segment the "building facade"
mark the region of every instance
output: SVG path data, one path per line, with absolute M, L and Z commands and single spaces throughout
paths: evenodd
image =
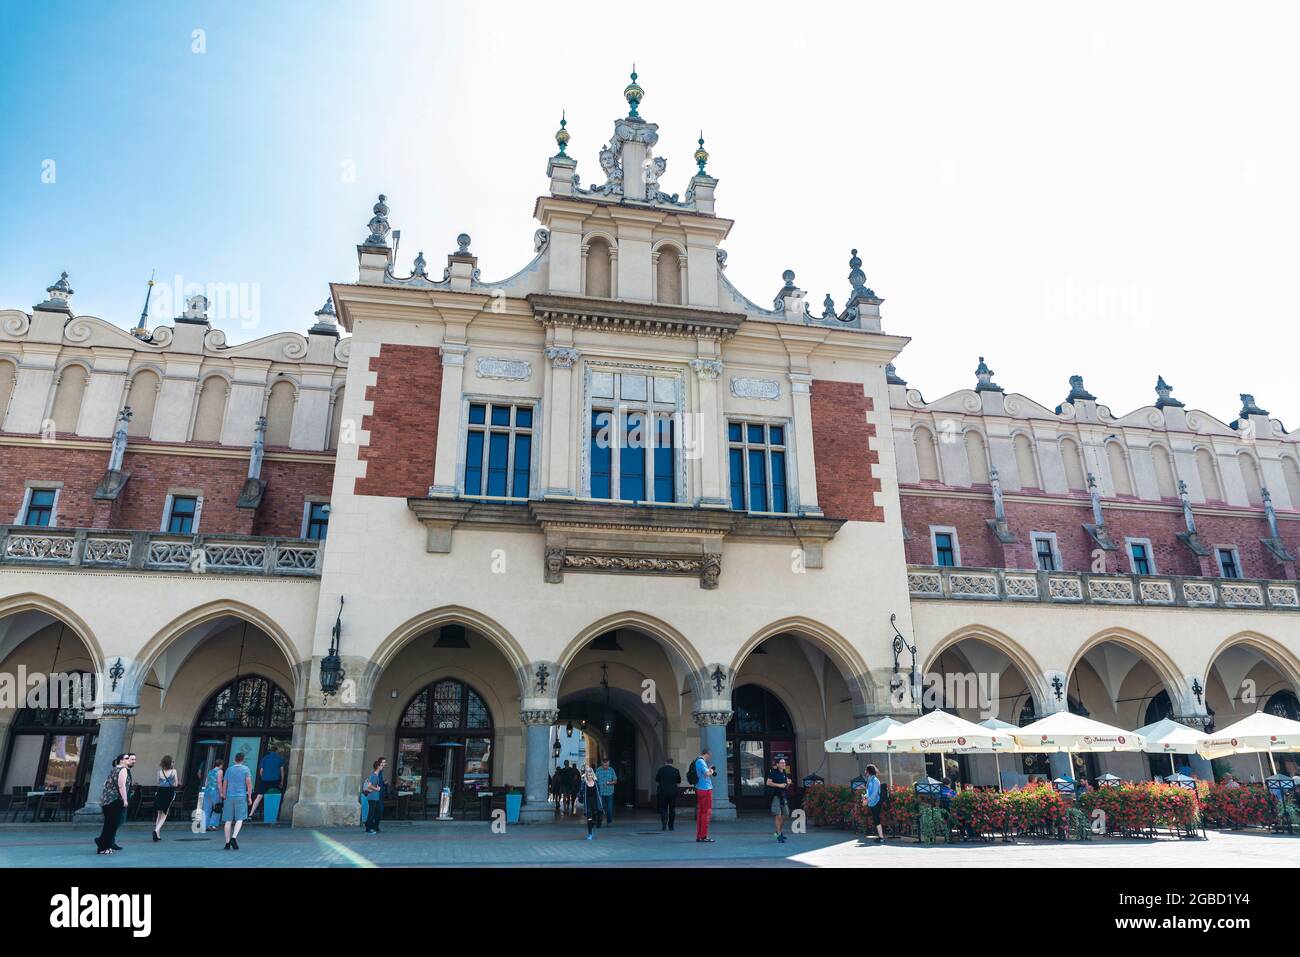
M 436 810 L 444 786 L 458 809 L 508 785 L 525 789 L 525 818 L 546 813 L 547 776 L 557 760 L 611 756 L 624 803 L 648 802 L 656 766 L 710 749 L 719 768 L 718 813 L 761 807 L 766 763 L 785 755 L 803 775 L 845 782 L 860 770 L 853 756 L 824 755 L 822 741 L 878 717 L 940 706 L 1015 722 L 1069 707 L 1133 728 L 1153 714 L 1218 725 L 1257 708 L 1294 709 L 1300 680 L 1300 613 L 1293 556 L 1300 547 L 1300 433 L 1287 433 L 1249 398 L 1231 424 L 1183 408 L 1162 381 L 1155 405 L 1118 418 L 1077 383 L 1056 411 L 1000 389 L 982 359 L 975 386 L 928 404 L 893 368 L 908 339 L 887 330 L 855 249 L 845 304 L 812 309 L 787 270 L 769 308 L 755 304 L 728 281 L 723 243 L 733 223 L 718 215 L 702 139 L 685 193 L 668 195 L 635 74 L 593 184 L 582 186 L 562 122 L 536 214 L 535 258 L 507 279 L 486 281 L 463 233 L 438 278 L 421 255 L 399 270 L 386 197 L 375 204 L 353 282 L 336 282 L 309 330 L 231 346 L 195 298 L 172 326 L 131 329 L 72 312 L 66 275 L 32 311 L 0 310 L 0 517 L 0 653 L 4 674 L 93 673 L 100 703 L 91 711 L 0 700 L 4 787 L 85 787 L 106 777 L 111 756 L 129 746 L 145 766 L 170 753 L 192 789 L 215 758 L 288 751 L 286 811 L 299 826 L 355 822 L 362 771 L 383 755 L 412 807 Z M 1147 777 L 1145 758 L 1103 756 L 1086 770 Z M 993 763 L 971 756 L 941 770 L 992 784 Z M 976 679 L 983 696 L 961 698 L 951 676 Z M 948 697 L 928 701 L 923 690 L 935 674 Z M 893 762 L 897 775 L 920 774 L 921 760 Z

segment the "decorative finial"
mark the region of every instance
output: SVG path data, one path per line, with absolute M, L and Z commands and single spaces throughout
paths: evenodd
M 1096 396 L 1087 391 L 1084 385 L 1083 377 L 1080 375 L 1069 376 L 1070 392 L 1067 396 L 1065 401 L 1072 404 L 1076 400 L 1084 400 L 1095 401 Z
M 1238 395 L 1242 403 L 1242 408 L 1239 414 L 1240 418 L 1244 419 L 1251 415 L 1260 415 L 1267 416 L 1270 414 L 1261 408 L 1256 404 L 1254 396 L 1250 394 L 1243 393 Z
M 40 308 L 70 312 L 68 300 L 73 295 L 73 291 L 68 282 L 68 273 L 65 271 L 60 274 L 60 278 L 46 289 L 47 299 L 40 304 Z
M 1004 390 L 992 381 L 992 378 L 995 373 L 987 365 L 983 356 L 979 356 L 979 363 L 975 372 L 977 380 L 975 391 L 979 392 L 984 391 L 996 391 L 1000 392 Z
M 322 307 L 313 314 L 319 317 L 327 317 L 336 318 L 336 314 L 332 297 L 330 295 L 325 301 Z
M 860 299 L 876 299 L 874 291 L 865 286 L 866 278 L 862 268 L 862 261 L 858 255 L 858 251 L 855 247 L 851 251 L 849 280 L 852 288 L 849 301 L 851 305 L 855 303 Z
M 412 273 L 414 277 L 427 278 L 427 264 L 421 249 L 414 260 Z
M 371 233 L 364 243 L 368 246 L 387 246 L 387 236 L 391 229 L 388 219 L 389 208 L 386 203 L 386 198 L 385 194 L 379 194 L 377 203 L 373 207 L 373 216 L 368 224 Z
M 1172 398 L 1172 387 L 1165 382 L 1162 375 L 1158 375 L 1158 379 L 1155 388 L 1156 393 L 1158 397 L 1155 406 L 1158 410 L 1167 407 L 1183 407 L 1184 403 L 1176 399 Z
M 309 334 L 330 335 L 337 337 L 339 335 L 337 319 L 332 295 L 325 300 L 321 308 L 315 312 L 316 322 L 309 330 Z
M 555 134 L 555 139 L 559 148 L 558 156 L 566 156 L 566 148 L 571 135 L 567 132 L 567 112 L 562 110 L 562 118 L 560 122 L 560 127 Z
M 471 238 L 469 234 L 462 233 L 457 236 L 458 249 L 455 255 L 462 256 L 468 256 L 472 255 L 469 249 Z
M 705 167 L 710 155 L 704 148 L 704 138 L 701 130 L 698 142 L 698 148 L 693 155 L 698 167 L 698 175 L 702 176 L 707 175 Z
M 631 83 L 624 89 L 624 95 L 628 102 L 630 110 L 628 118 L 632 118 L 639 119 L 638 108 L 640 103 L 644 96 L 644 91 L 637 82 L 637 75 L 634 63 L 633 69 L 630 75 Z
M 898 375 L 895 365 L 892 363 L 887 363 L 885 367 L 886 379 L 887 383 L 893 385 L 899 385 L 906 386 L 907 382 Z
M 827 293 L 823 302 L 823 310 L 822 319 L 833 319 L 837 318 L 837 313 L 835 307 L 834 301 L 831 295 Z

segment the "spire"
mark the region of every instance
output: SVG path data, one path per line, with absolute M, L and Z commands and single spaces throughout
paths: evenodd
M 566 131 L 567 121 L 567 112 L 562 109 L 562 117 L 559 128 L 555 134 L 555 140 L 558 146 L 558 151 L 557 156 L 563 157 L 567 157 L 566 148 L 570 138 L 570 134 Z
M 149 307 L 154 279 L 155 271 L 151 269 L 151 277 L 147 284 L 146 296 L 140 317 L 136 327 L 132 332 L 137 338 L 144 339 L 148 338 L 147 327 L 147 320 Z
M 706 170 L 706 164 L 709 158 L 709 154 L 704 148 L 704 139 L 701 129 L 698 141 L 698 147 L 694 154 L 694 159 L 698 167 L 698 171 L 697 175 L 703 176 L 707 175 Z
M 643 89 L 637 82 L 638 77 L 634 63 L 630 77 L 631 81 L 624 91 L 624 95 L 629 105 L 628 119 L 640 119 L 638 112 L 639 105 L 645 94 Z

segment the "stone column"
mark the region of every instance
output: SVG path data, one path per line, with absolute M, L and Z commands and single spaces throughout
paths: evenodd
M 445 497 L 454 497 L 456 493 L 456 471 L 464 368 L 468 346 L 462 343 L 444 342 L 442 349 L 443 374 L 439 404 L 439 427 L 435 463 L 435 472 L 431 491 L 434 496 Z
M 128 723 L 138 711 L 138 704 L 117 703 L 101 705 L 98 720 L 98 729 L 94 762 L 88 779 L 89 787 L 86 804 L 75 812 L 75 821 L 103 820 L 99 799 L 101 790 L 110 773 L 113 759 L 126 750 Z
M 700 464 L 700 503 L 701 507 L 730 508 L 728 486 L 723 467 L 727 447 L 723 441 L 725 434 L 719 390 L 719 378 L 724 368 L 722 359 L 702 357 L 690 360 L 697 377 L 699 402 L 696 424 L 681 440 L 687 449 L 687 454 L 696 456 Z
M 364 750 L 370 712 L 368 707 L 340 704 L 331 700 L 329 705 L 306 708 L 303 725 L 301 770 L 297 799 L 292 810 L 291 820 L 294 827 L 322 827 L 355 825 L 359 823 L 359 794 L 365 763 Z
M 729 782 L 726 771 L 726 727 L 732 716 L 732 711 L 721 711 L 694 711 L 692 716 L 700 731 L 701 751 L 707 749 L 711 751 L 711 763 L 718 767 L 718 774 L 713 779 L 713 820 L 735 820 L 736 809 L 729 796 Z
M 520 717 L 525 730 L 525 789 L 524 802 L 521 812 L 521 822 L 536 822 L 552 817 L 553 810 L 548 801 L 548 785 L 550 761 L 550 729 L 558 719 L 558 709 L 522 710 Z

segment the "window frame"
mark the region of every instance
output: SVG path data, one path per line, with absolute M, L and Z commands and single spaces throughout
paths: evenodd
M 1041 571 L 1059 572 L 1064 570 L 1059 549 L 1057 534 L 1052 532 L 1031 531 L 1030 535 L 1036 570 Z M 1038 562 L 1039 555 L 1037 546 L 1040 541 L 1048 542 L 1054 567 L 1050 569 L 1043 569 Z
M 1154 576 L 1159 574 L 1151 540 L 1143 537 L 1125 537 L 1125 553 L 1128 559 L 1130 574 L 1141 576 Z M 1132 550 L 1135 545 L 1144 546 L 1146 554 L 1145 559 L 1149 569 L 1145 574 L 1137 570 L 1137 563 Z
M 58 509 L 61 497 L 62 482 L 28 481 L 25 486 L 23 499 L 15 519 L 14 525 L 33 528 L 56 528 L 58 519 Z M 50 508 L 49 522 L 44 525 L 31 525 L 28 521 L 28 514 L 31 507 L 31 502 L 34 492 L 52 491 L 54 495 Z
M 540 398 L 494 394 L 467 393 L 462 396 L 456 471 L 456 495 L 472 501 L 523 502 L 539 498 L 541 457 L 541 428 L 543 403 Z M 517 439 L 521 434 L 530 436 L 528 471 L 528 487 L 526 496 L 505 495 L 469 494 L 466 490 L 466 473 L 471 432 L 479 432 L 489 437 L 493 432 L 508 433 L 507 472 L 507 491 L 513 491 Z M 511 411 L 510 426 L 491 425 L 491 412 L 493 408 L 509 407 Z M 483 479 L 481 487 L 486 488 L 488 471 L 487 464 L 490 460 L 490 441 L 484 440 L 481 465 Z M 472 424 L 468 421 L 472 405 L 486 405 L 484 424 Z M 529 408 L 532 413 L 532 425 L 526 428 L 515 425 L 518 408 Z
M 309 496 L 304 501 L 303 517 L 301 525 L 300 539 L 325 542 L 327 536 L 330 517 L 332 513 L 330 499 L 322 496 Z M 309 534 L 312 524 L 312 512 L 315 507 L 321 505 L 325 506 L 327 513 L 325 521 L 325 529 L 326 533 L 318 538 L 311 538 Z
M 961 562 L 959 538 L 955 527 L 947 526 L 932 526 L 929 529 L 933 565 L 937 567 L 963 567 Z M 951 542 L 951 549 L 953 556 L 953 565 L 943 565 L 939 560 L 937 538 L 938 534 L 946 534 L 950 536 Z
M 1238 547 L 1234 545 L 1217 545 L 1213 546 L 1220 579 L 1241 580 L 1245 578 Z M 1230 554 L 1236 574 L 1232 576 L 1226 575 L 1223 560 L 1223 555 L 1224 551 Z
M 684 414 L 687 390 L 686 373 L 681 367 L 617 362 L 583 361 L 583 391 L 579 429 L 580 471 L 578 485 L 578 498 L 584 501 L 611 504 L 681 507 L 691 504 L 685 451 L 687 424 Z M 593 416 L 598 413 L 609 413 L 616 417 L 617 431 L 621 436 L 626 414 L 643 414 L 650 424 L 645 430 L 650 441 L 642 447 L 645 462 L 644 487 L 645 497 L 638 499 L 623 498 L 621 484 L 621 444 L 610 447 L 610 498 L 596 497 L 593 493 L 592 431 L 595 425 Z M 658 449 L 658 422 L 665 416 L 671 421 L 673 432 L 673 497 L 671 501 L 659 501 L 654 498 L 655 474 L 654 452 Z M 623 375 L 644 377 L 647 381 L 646 400 L 629 400 L 621 397 L 621 379 Z M 614 397 L 596 397 L 593 391 L 593 377 L 600 372 L 617 377 Z M 671 402 L 654 399 L 654 378 L 672 379 L 674 396 Z
M 797 474 L 794 457 L 793 420 L 783 417 L 748 416 L 739 414 L 725 414 L 723 439 L 726 465 L 724 471 L 727 503 L 732 510 L 736 510 L 731 495 L 730 454 L 733 449 L 740 449 L 742 453 L 745 514 L 783 516 L 800 515 L 795 478 Z M 753 509 L 750 505 L 749 453 L 757 450 L 763 451 L 765 466 L 765 485 L 768 504 L 772 504 L 774 489 L 772 480 L 771 453 L 778 450 L 784 457 L 786 509 L 782 511 Z M 748 435 L 749 426 L 761 426 L 764 430 L 764 440 L 761 444 L 751 442 Z M 770 431 L 773 426 L 783 429 L 784 443 L 776 446 L 771 444 Z M 731 425 L 740 425 L 742 438 L 738 443 L 730 439 Z
M 191 536 L 199 534 L 203 501 L 202 493 L 193 489 L 173 489 L 168 492 L 166 497 L 162 520 L 159 529 L 160 533 L 182 536 Z M 178 499 L 194 499 L 195 504 L 190 531 L 174 532 L 170 530 L 175 502 Z

